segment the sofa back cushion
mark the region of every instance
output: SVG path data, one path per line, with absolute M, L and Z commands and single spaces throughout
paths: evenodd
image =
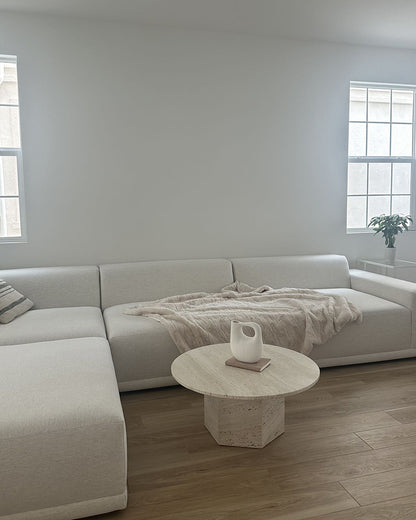
M 100 306 L 99 273 L 97 266 L 77 266 L 75 267 L 56 267 L 16 269 L 0 271 L 0 278 L 8 283 L 34 303 L 34 309 L 51 308 L 57 307 Z
M 302 255 L 296 256 L 264 257 L 260 258 L 240 258 L 232 260 L 235 280 L 257 287 L 264 285 L 268 285 L 274 288 L 290 287 L 315 289 L 322 288 L 350 287 L 350 280 L 348 262 L 344 256 L 336 255 Z
M 232 266 L 230 261 L 223 259 L 210 259 L 206 260 L 193 260 L 159 261 L 113 264 L 100 265 L 102 309 L 119 304 L 153 300 L 169 296 L 202 291 L 207 292 L 217 292 L 223 287 L 233 282 Z

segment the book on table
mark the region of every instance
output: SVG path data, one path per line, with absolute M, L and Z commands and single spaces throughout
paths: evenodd
M 234 356 L 225 361 L 225 365 L 229 366 L 258 372 L 262 371 L 270 365 L 271 359 L 269 358 L 262 358 L 254 363 L 247 363 L 237 360 Z

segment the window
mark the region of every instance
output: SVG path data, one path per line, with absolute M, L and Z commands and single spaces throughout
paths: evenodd
M 23 212 L 23 189 L 22 166 L 22 156 L 20 134 L 20 124 L 16 57 L 0 55 L 0 242 L 16 242 L 25 240 L 25 234 Z
M 349 137 L 348 150 L 348 189 L 347 212 L 347 231 L 356 232 L 367 230 L 367 225 L 373 216 L 384 214 L 414 215 L 414 197 L 413 188 L 415 173 L 415 86 L 397 85 L 365 84 L 353 82 L 350 87 Z

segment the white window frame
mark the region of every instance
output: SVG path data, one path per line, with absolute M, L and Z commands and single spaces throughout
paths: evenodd
M 23 171 L 22 141 L 20 144 L 20 148 L 4 148 L 0 147 L 0 156 L 16 156 L 18 184 L 18 195 L 20 215 L 20 221 L 21 235 L 17 237 L 0 237 L 0 244 L 15 243 L 27 243 L 27 237 L 24 190 Z M 0 53 L 0 62 L 17 64 L 17 56 L 1 55 Z M 21 134 L 20 102 L 16 105 L 4 104 L 0 104 L 0 106 L 10 106 L 19 108 L 19 122 L 20 140 L 22 139 Z M 16 196 L 10 196 L 2 195 L 0 201 L 0 205 L 3 200 L 9 198 L 16 198 Z M 17 87 L 19 90 L 19 80 Z
M 412 156 L 348 156 L 347 171 L 349 163 L 364 163 L 368 165 L 371 163 L 387 163 L 392 165 L 396 163 L 411 163 L 410 206 L 410 214 L 414 221 L 409 230 L 416 230 L 416 213 L 415 192 L 414 185 L 416 181 L 416 86 L 414 85 L 350 81 L 350 94 L 352 88 L 367 88 L 366 111 L 366 152 L 368 148 L 368 89 L 383 89 L 390 90 L 390 152 L 392 143 L 391 135 L 392 131 L 392 90 L 402 90 L 413 91 L 413 102 L 412 127 L 413 136 L 412 145 Z M 347 228 L 347 233 L 373 233 L 373 230 L 369 228 Z M 366 222 L 368 222 L 368 201 L 369 195 L 368 191 L 369 173 L 367 166 L 366 216 Z M 352 121 L 348 116 L 348 127 L 353 123 L 364 123 L 364 121 Z M 392 204 L 392 191 L 390 188 L 390 209 Z M 349 195 L 347 190 L 347 198 L 364 195 Z M 383 121 L 379 123 L 385 124 Z M 393 194 L 396 196 L 401 194 Z

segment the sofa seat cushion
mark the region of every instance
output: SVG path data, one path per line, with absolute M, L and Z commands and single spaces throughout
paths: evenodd
M 124 309 L 135 304 L 123 304 L 107 308 L 104 312 L 104 318 L 116 373 L 119 384 L 120 390 L 129 390 L 163 385 L 163 378 L 171 378 L 170 366 L 172 362 L 180 354 L 165 327 L 154 319 L 140 316 L 127 315 L 123 313 Z M 148 380 L 155 380 L 154 385 Z
M 311 356 L 314 360 L 362 355 L 392 351 L 396 349 L 401 350 L 410 348 L 412 320 L 411 311 L 405 307 L 369 294 L 345 288 L 318 289 L 321 292 L 327 294 L 338 294 L 344 296 L 362 311 L 363 318 L 361 323 L 356 322 L 349 325 L 325 344 L 314 347 Z
M 7 324 L 0 324 L 0 345 L 11 345 L 70 338 L 91 337 L 101 337 L 105 338 L 105 329 L 101 312 L 99 308 L 95 307 L 66 307 L 64 308 L 38 309 L 31 310 Z
M 0 506 L 0 518 L 23 520 L 40 519 L 64 520 L 99 514 L 126 506 L 126 444 L 124 420 L 108 342 L 103 338 L 82 338 L 0 347 L 0 468 L 1 495 Z

